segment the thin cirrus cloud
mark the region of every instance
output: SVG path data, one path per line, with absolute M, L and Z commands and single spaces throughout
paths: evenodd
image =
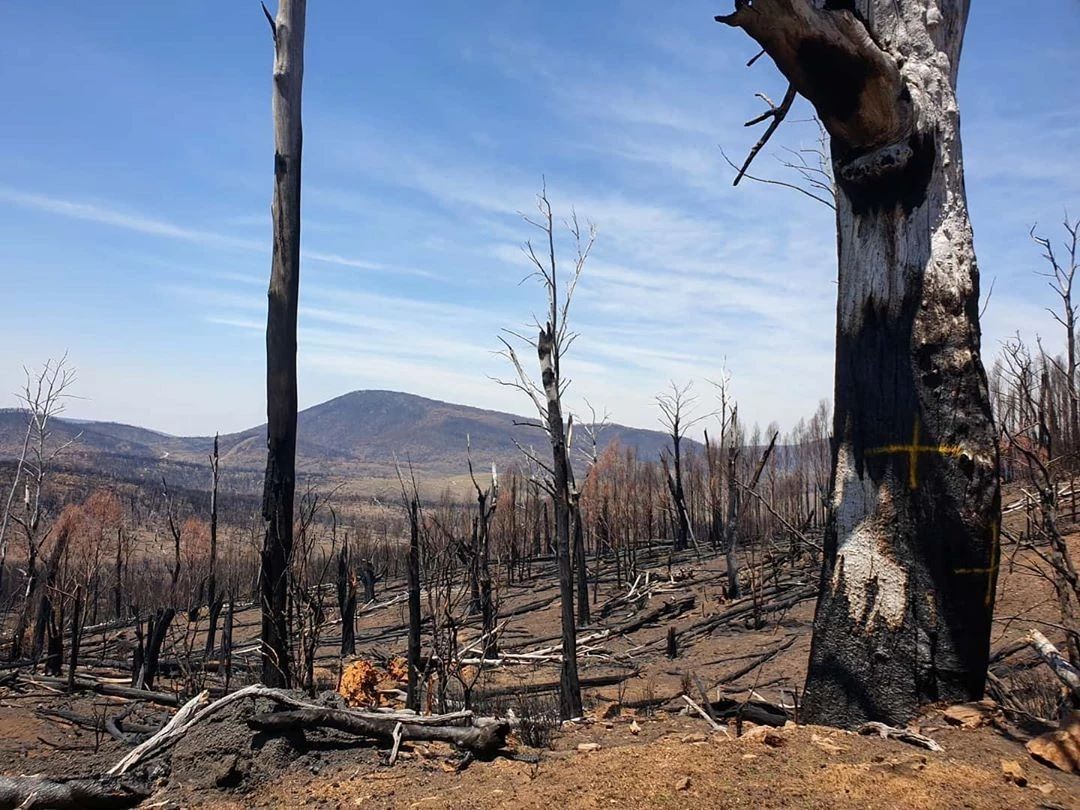
M 99 204 L 66 199 L 8 188 L 0 187 L 0 201 L 22 208 L 103 225 L 150 236 L 186 242 L 208 248 L 223 248 L 268 254 L 268 242 L 242 238 L 210 231 L 185 227 L 168 221 Z M 304 259 L 345 267 L 384 272 L 402 272 L 401 268 L 391 268 L 381 263 L 348 257 L 335 253 L 305 250 L 301 253 Z M 407 274 L 430 275 L 425 271 L 406 269 Z

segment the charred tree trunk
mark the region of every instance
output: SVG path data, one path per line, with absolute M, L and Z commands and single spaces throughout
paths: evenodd
M 355 633 L 355 619 L 357 596 L 356 579 L 351 569 L 349 549 L 347 541 L 339 551 L 337 563 L 337 595 L 342 624 L 342 640 L 340 650 L 340 656 L 356 655 Z
M 292 557 L 297 403 L 296 347 L 300 260 L 301 157 L 302 149 L 301 102 L 306 0 L 280 0 L 276 19 L 271 21 L 275 50 L 272 101 L 275 152 L 274 169 L 272 269 L 268 295 L 267 342 L 267 379 L 268 453 L 264 485 L 263 512 L 266 528 L 261 561 L 262 683 L 271 686 L 290 686 L 292 678 L 288 632 L 289 564 Z
M 148 617 L 145 635 L 141 644 L 140 666 L 134 686 L 141 689 L 152 690 L 158 670 L 160 653 L 165 641 L 170 625 L 177 612 L 173 607 L 157 609 L 152 617 Z
M 371 559 L 362 559 L 359 564 L 359 577 L 364 589 L 364 599 L 367 604 L 376 601 L 376 585 L 379 580 L 379 577 Z
M 118 526 L 117 533 L 115 568 L 114 603 L 115 618 L 119 620 L 123 617 L 124 592 L 123 585 L 124 550 L 123 533 L 123 528 Z
M 31 656 L 35 661 L 39 659 L 44 646 L 48 626 L 55 613 L 53 601 L 57 594 L 57 583 L 60 573 L 60 568 L 71 538 L 71 527 L 65 523 L 57 532 L 53 548 L 46 559 L 44 574 L 40 584 L 40 601 L 32 639 Z
M 409 621 L 407 661 L 408 665 L 407 708 L 418 712 L 420 708 L 421 641 L 421 626 L 422 622 L 421 607 L 420 564 L 420 510 L 418 498 L 414 497 L 409 501 L 410 533 L 410 541 L 408 554 L 407 577 Z
M 215 650 L 217 624 L 222 605 L 222 601 L 217 589 L 217 581 L 218 513 L 217 509 L 219 476 L 219 438 L 216 433 L 211 458 L 212 481 L 210 511 L 210 540 L 207 594 L 209 615 L 205 653 L 208 658 Z
M 977 272 L 965 194 L 955 87 L 968 0 L 860 0 L 850 3 L 812 3 L 808 0 L 737 0 L 735 13 L 721 20 L 745 29 L 769 54 L 794 87 L 812 103 L 829 133 L 837 188 L 839 275 L 832 502 L 803 712 L 806 721 L 851 727 L 869 719 L 903 725 L 927 702 L 975 700 L 983 695 L 998 561 L 999 493 L 995 439 L 985 373 L 981 364 Z
M 225 615 L 222 632 L 222 652 L 224 671 L 224 683 L 225 691 L 228 692 L 231 680 L 232 668 L 233 634 L 235 597 L 230 591 L 225 610 Z
M 735 599 L 741 597 L 740 573 L 738 555 L 738 526 L 740 499 L 737 478 L 737 464 L 739 449 L 733 445 L 728 448 L 727 505 L 727 515 L 724 527 L 728 598 Z
M 591 623 L 588 583 L 587 562 L 585 553 L 584 528 L 580 502 L 580 493 L 575 490 L 572 494 L 571 505 L 571 515 L 573 530 L 573 558 L 575 575 L 577 606 L 577 621 L 579 626 L 585 626 Z
M 537 345 L 547 406 L 548 430 L 553 452 L 553 504 L 557 563 L 561 602 L 562 648 L 560 679 L 560 717 L 566 719 L 582 716 L 582 705 L 577 663 L 577 645 L 574 606 L 574 579 L 571 560 L 570 511 L 570 469 L 562 410 L 554 318 L 540 333 Z
M 82 588 L 77 585 L 74 592 L 71 628 L 71 646 L 68 670 L 68 692 L 74 692 L 76 683 L 76 671 L 79 659 L 79 649 L 81 641 L 83 605 Z

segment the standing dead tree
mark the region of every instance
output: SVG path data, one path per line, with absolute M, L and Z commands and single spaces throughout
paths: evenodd
M 985 685 L 998 558 L 999 485 L 995 434 L 980 349 L 978 276 L 964 189 L 956 81 L 969 0 L 857 0 L 844 4 L 805 0 L 735 0 L 735 11 L 716 20 L 744 30 L 768 54 L 795 91 L 811 102 L 829 135 L 837 192 L 839 274 L 832 503 L 803 713 L 810 722 L 854 727 L 867 720 L 905 723 L 927 702 L 979 699 Z M 787 112 L 783 105 L 765 115 L 771 132 Z
M 1077 271 L 1080 266 L 1080 219 L 1072 223 L 1067 217 L 1063 225 L 1066 235 L 1064 256 L 1059 258 L 1050 239 L 1036 235 L 1034 226 L 1031 231 L 1031 238 L 1042 249 L 1044 258 L 1048 266 L 1038 274 L 1047 279 L 1051 289 L 1060 300 L 1060 312 L 1051 308 L 1047 310 L 1054 319 L 1065 330 L 1066 355 L 1065 366 L 1050 358 L 1059 374 L 1065 379 L 1065 388 L 1068 398 L 1067 412 L 1068 424 L 1063 450 L 1067 452 L 1076 452 L 1080 447 L 1080 401 L 1077 389 L 1077 363 L 1076 344 L 1077 306 L 1073 300 L 1073 289 Z
M 341 657 L 356 655 L 356 617 L 357 595 L 357 577 L 354 569 L 347 532 L 337 554 L 337 577 L 336 584 L 338 605 L 342 624 L 342 638 L 340 652 Z M 333 520 L 332 534 L 336 539 L 337 529 L 336 515 L 331 509 Z
M 673 520 L 675 528 L 674 552 L 686 550 L 691 542 L 696 543 L 687 506 L 684 485 L 682 444 L 688 430 L 711 414 L 694 416 L 692 412 L 697 400 L 691 393 L 692 381 L 681 387 L 671 381 L 669 393 L 659 394 L 655 398 L 661 412 L 661 422 L 672 443 L 670 465 L 666 451 L 660 455 L 672 503 Z
M 78 435 L 66 441 L 55 442 L 53 436 L 53 419 L 63 413 L 67 401 L 72 395 L 69 390 L 76 380 L 75 370 L 68 366 L 66 355 L 57 361 L 49 360 L 36 373 L 24 368 L 27 380 L 19 397 L 27 412 L 28 426 L 20 468 L 23 479 L 23 496 L 22 511 L 8 507 L 5 513 L 5 522 L 9 519 L 19 526 L 26 543 L 26 574 L 22 594 L 22 605 L 17 614 L 10 653 L 12 661 L 22 657 L 24 639 L 37 598 L 40 584 L 39 560 L 43 546 L 52 532 L 49 510 L 43 497 L 53 464 L 79 439 Z M 0 541 L 0 573 L 7 559 L 6 538 Z M 34 658 L 39 655 L 41 646 L 35 631 Z
M 406 572 L 409 623 L 407 653 L 408 674 L 406 708 L 416 712 L 420 710 L 422 624 L 421 585 L 421 535 L 423 528 L 423 517 L 416 478 L 410 469 L 411 490 L 407 487 L 399 465 L 397 471 L 402 493 L 402 505 L 408 518 L 410 533 Z
M 485 660 L 498 657 L 496 628 L 497 614 L 490 564 L 491 546 L 491 522 L 497 508 L 499 492 L 496 465 L 492 464 L 490 485 L 483 489 L 478 482 L 473 467 L 470 444 L 467 455 L 469 474 L 477 496 L 477 513 L 472 522 L 470 573 L 478 599 L 482 625 L 481 659 Z
M 208 622 L 205 653 L 208 658 L 212 655 L 215 649 L 217 625 L 223 603 L 222 596 L 218 588 L 218 497 L 219 475 L 219 436 L 215 434 L 213 449 L 210 459 L 212 477 L 210 507 L 210 541 L 207 584 Z
M 538 336 L 535 340 L 511 331 L 507 333 L 537 351 L 541 375 L 539 385 L 528 375 L 511 343 L 503 338 L 504 354 L 514 366 L 517 379 L 501 383 L 518 389 L 527 395 L 535 406 L 539 421 L 530 424 L 546 433 L 552 452 L 552 463 L 543 462 L 531 449 L 521 448 L 528 460 L 545 473 L 540 480 L 553 502 L 558 574 L 561 598 L 562 656 L 560 682 L 560 713 L 563 719 L 581 716 L 582 708 L 577 662 L 577 649 L 574 607 L 574 578 L 571 559 L 571 495 L 573 476 L 570 456 L 572 434 L 563 415 L 563 397 L 568 381 L 562 377 L 562 359 L 577 335 L 568 331 L 568 314 L 575 290 L 595 239 L 595 228 L 590 225 L 584 234 L 575 212 L 567 224 L 576 249 L 576 258 L 564 290 L 560 290 L 560 279 L 556 258 L 554 219 L 545 186 L 538 196 L 539 220 L 525 217 L 525 221 L 542 232 L 546 243 L 542 259 L 530 241 L 525 243 L 524 252 L 534 269 L 530 276 L 540 280 L 547 297 L 546 323 L 537 322 Z
M 280 0 L 276 19 L 263 7 L 270 25 L 275 47 L 272 100 L 274 128 L 274 188 L 272 208 L 273 234 L 272 268 L 268 294 L 267 343 L 267 412 L 268 450 L 262 510 L 266 525 L 260 572 L 262 629 L 262 682 L 269 686 L 291 686 L 288 628 L 289 571 L 293 542 L 297 401 L 296 352 L 300 262 L 302 125 L 301 110 L 306 0 Z

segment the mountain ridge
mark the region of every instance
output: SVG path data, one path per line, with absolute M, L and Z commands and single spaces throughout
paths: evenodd
M 411 463 L 420 473 L 446 476 L 463 474 L 467 468 L 467 441 L 471 446 L 473 461 L 482 465 L 493 462 L 503 466 L 522 460 L 516 444 L 543 446 L 547 441 L 538 430 L 519 423 L 533 421 L 519 415 L 384 389 L 365 389 L 349 392 L 305 409 L 298 414 L 298 470 L 356 476 L 391 473 L 396 460 Z M 84 468 L 136 466 L 148 476 L 157 465 L 204 464 L 212 448 L 213 436 L 179 436 L 119 422 L 55 418 L 53 440 L 58 444 L 78 437 L 69 462 Z M 236 471 L 259 472 L 265 464 L 265 423 L 218 437 L 222 462 Z M 663 432 L 610 424 L 601 435 L 601 448 L 614 441 L 637 450 L 642 456 L 655 459 L 669 440 Z M 25 432 L 25 410 L 0 408 L 0 460 L 17 458 Z

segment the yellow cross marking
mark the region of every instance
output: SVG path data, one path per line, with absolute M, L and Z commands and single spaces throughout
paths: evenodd
M 999 569 L 1000 563 L 998 556 L 1000 548 L 1000 531 L 999 522 L 996 520 L 991 523 L 993 548 L 992 556 L 996 561 L 989 568 L 955 569 L 954 573 L 962 575 L 988 574 L 987 581 L 987 591 L 985 597 L 985 604 L 988 609 L 993 601 L 994 576 Z
M 920 445 L 921 422 L 917 416 L 913 430 L 913 436 L 910 444 L 894 444 L 867 450 L 865 455 L 877 455 L 906 454 L 908 458 L 909 473 L 908 480 L 909 488 L 913 490 L 918 487 L 917 472 L 918 457 L 920 453 L 932 453 L 941 455 L 958 456 L 965 452 L 963 447 L 956 445 Z

